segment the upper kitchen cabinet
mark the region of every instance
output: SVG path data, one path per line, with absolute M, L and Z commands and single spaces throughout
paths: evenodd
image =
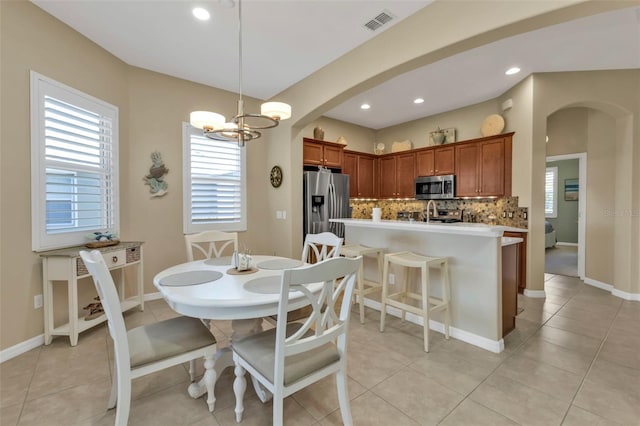
M 511 196 L 512 160 L 512 133 L 488 137 L 462 143 L 456 144 L 455 153 L 456 197 L 494 197 Z
M 344 145 L 307 138 L 303 138 L 303 164 L 306 166 L 323 166 L 328 168 L 341 169 L 343 165 L 343 155 Z
M 376 156 L 368 154 L 349 151 L 345 151 L 343 157 L 343 162 L 342 173 L 350 175 L 350 198 L 375 198 L 375 171 Z
M 429 176 L 454 174 L 455 169 L 454 154 L 455 151 L 453 146 L 442 146 L 440 147 L 432 147 L 416 151 L 416 172 L 417 176 Z
M 415 152 L 409 152 L 407 153 L 401 153 L 382 156 L 379 160 L 380 198 L 413 198 L 415 190 L 414 186 L 415 174 Z

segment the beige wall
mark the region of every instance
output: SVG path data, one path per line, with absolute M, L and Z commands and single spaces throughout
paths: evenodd
M 639 97 L 640 89 L 640 70 L 620 71 L 568 72 L 538 74 L 534 76 L 533 148 L 531 156 L 532 178 L 532 202 L 530 212 L 531 268 L 536 271 L 544 270 L 544 234 L 543 230 L 544 212 L 544 176 L 546 149 L 544 137 L 547 133 L 547 117 L 563 108 L 572 107 L 589 107 L 586 128 L 577 129 L 587 137 L 588 190 L 587 225 L 588 229 L 586 279 L 613 286 L 614 294 L 627 295 L 640 293 L 637 260 L 640 256 L 638 241 L 640 214 L 636 214 L 640 200 L 640 187 L 637 182 L 640 169 L 638 117 L 640 113 Z M 596 251 L 600 242 L 594 235 L 613 235 L 611 246 L 607 247 L 606 239 L 602 252 Z M 614 216 L 605 217 L 603 209 L 613 208 Z M 612 261 L 613 269 L 604 265 L 601 257 Z M 606 178 L 610 184 L 608 188 L 601 182 Z M 611 258 L 606 254 L 606 250 L 614 252 Z
M 196 84 L 129 66 L 114 57 L 29 2 L 0 2 L 1 18 L 2 106 L 0 174 L 1 194 L 1 216 L 0 349 L 4 349 L 43 333 L 43 311 L 33 309 L 33 296 L 42 293 L 41 257 L 31 251 L 29 73 L 31 69 L 119 107 L 120 131 L 121 239 L 144 241 L 145 264 L 144 271 L 146 293 L 156 292 L 150 281 L 156 273 L 168 266 L 186 261 L 182 232 L 182 145 L 181 122 L 188 120 L 189 112 L 196 109 L 215 109 L 231 117 L 236 111 L 236 94 Z M 260 253 L 275 253 L 270 232 L 263 232 L 266 226 L 265 215 L 276 214 L 265 210 L 271 187 L 268 183 L 270 165 L 264 161 L 270 149 L 270 135 L 266 136 L 247 147 L 248 193 L 248 230 L 239 235 L 240 244 Z M 150 153 L 160 151 L 169 170 L 167 177 L 169 193 L 162 198 L 151 198 L 143 179 L 151 164 Z M 58 284 L 54 296 L 56 321 L 66 321 L 66 285 Z M 91 280 L 85 278 L 79 286 L 79 307 L 90 302 L 95 293 Z M 247 110 L 257 110 L 260 106 L 255 99 L 245 98 Z
M 393 141 L 411 140 L 413 148 L 429 147 L 429 133 L 439 128 L 444 129 L 452 128 L 456 129 L 456 141 L 462 141 L 482 137 L 480 130 L 483 121 L 488 115 L 500 113 L 498 102 L 494 99 L 448 112 L 415 120 L 378 130 L 376 134 L 376 142 L 381 142 L 385 144 L 386 148 L 385 152 L 390 152 Z
M 611 186 L 611 176 L 615 174 L 616 164 L 615 136 L 615 120 L 609 115 L 591 108 L 581 107 L 562 109 L 549 116 L 547 123 L 549 141 L 546 145 L 547 156 L 587 152 L 586 206 L 585 264 L 585 276 L 602 283 L 613 284 L 614 280 L 613 267 L 615 246 L 614 241 L 614 222 L 609 213 L 613 211 L 615 200 L 615 192 Z
M 322 116 L 315 120 L 310 124 L 305 127 L 302 133 L 304 137 L 313 138 L 313 129 L 318 126 L 324 130 L 324 141 L 336 142 L 339 137 L 343 136 L 347 142 L 345 149 L 355 151 L 373 153 L 373 149 L 375 142 L 376 133 L 373 129 Z

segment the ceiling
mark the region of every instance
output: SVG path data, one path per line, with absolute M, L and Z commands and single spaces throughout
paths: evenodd
M 448 58 L 394 78 L 349 100 L 327 112 L 325 116 L 371 128 L 378 129 L 451 110 L 495 98 L 531 73 L 540 72 L 640 68 L 640 7 L 633 7 L 577 20 L 505 39 Z M 130 65 L 235 92 L 239 90 L 238 65 L 238 7 L 229 7 L 229 0 L 198 1 L 182 0 L 129 1 L 113 0 L 31 0 L 38 6 Z M 294 1 L 244 0 L 242 4 L 243 94 L 261 99 L 268 99 L 428 5 L 431 1 L 298 0 Z M 375 32 L 363 26 L 383 11 L 394 18 Z M 205 7 L 212 14 L 209 21 L 197 21 L 190 12 L 193 6 Z M 517 65 L 522 71 L 514 76 L 505 76 L 504 70 Z M 426 101 L 418 106 L 412 102 L 418 96 Z M 370 110 L 359 109 L 364 102 L 372 105 Z

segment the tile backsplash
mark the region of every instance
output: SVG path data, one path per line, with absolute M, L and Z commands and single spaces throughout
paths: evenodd
M 467 213 L 471 215 L 473 222 L 483 223 L 524 228 L 528 228 L 527 213 L 527 208 L 518 207 L 518 197 L 508 197 L 497 199 L 466 199 L 444 200 L 434 200 L 438 209 L 454 209 L 463 210 L 463 217 L 466 222 L 468 218 Z M 420 218 L 426 207 L 428 201 L 416 200 L 351 200 L 350 205 L 352 209 L 352 218 L 371 218 L 373 207 L 380 207 L 382 211 L 382 219 L 395 220 L 399 211 L 419 212 Z

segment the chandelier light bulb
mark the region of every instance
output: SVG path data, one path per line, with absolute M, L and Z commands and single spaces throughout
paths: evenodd
M 226 120 L 224 116 L 220 114 L 214 112 L 204 111 L 194 111 L 190 113 L 190 124 L 195 127 L 202 130 L 218 130 L 223 128 L 225 124 Z
M 279 102 L 266 102 L 261 105 L 261 114 L 272 118 L 276 120 L 285 120 L 291 117 L 291 106 L 285 103 Z

